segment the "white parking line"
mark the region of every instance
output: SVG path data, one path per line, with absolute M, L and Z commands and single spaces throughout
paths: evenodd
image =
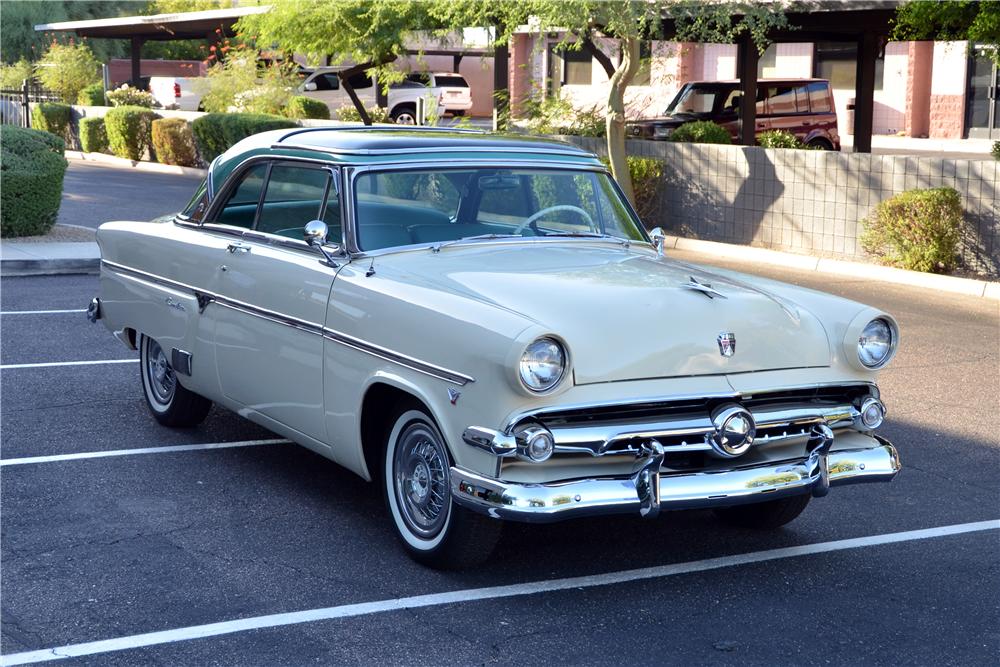
M 51 367 L 92 365 L 109 364 L 138 363 L 139 359 L 115 359 L 111 360 L 95 360 L 79 361 L 57 362 L 29 363 L 19 364 L 10 364 L 0 365 L 0 370 Z
M 35 464 L 75 460 L 150 454 L 247 447 L 289 443 L 287 439 L 264 439 L 254 440 L 169 446 L 102 451 L 83 452 L 66 454 L 6 459 L 0 459 L 0 467 Z
M 85 309 L 66 309 L 64 310 L 40 310 L 18 311 L 0 311 L 0 316 L 23 315 L 33 315 L 56 314 L 83 313 L 88 311 Z
M 0 656 L 0 665 L 18 665 L 125 650 L 260 629 L 360 616 L 393 611 L 527 595 L 571 589 L 619 584 L 809 555 L 975 532 L 1000 529 L 1000 519 L 796 546 L 675 564 L 594 575 L 484 588 L 471 589 L 254 617 L 154 632 Z

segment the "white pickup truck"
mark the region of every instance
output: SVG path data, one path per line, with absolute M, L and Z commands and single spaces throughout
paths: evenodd
M 472 107 L 471 89 L 463 76 L 456 73 L 432 72 L 432 73 L 410 73 L 404 81 L 390 86 L 388 97 L 388 108 L 393 121 L 402 124 L 415 124 L 417 119 L 417 100 L 422 97 L 429 113 L 435 107 L 438 118 L 447 114 L 461 116 Z M 351 104 L 351 100 L 342 88 L 335 67 L 303 71 L 304 79 L 297 93 L 325 102 L 330 109 L 332 118 L 340 107 Z M 371 80 L 365 77 L 358 77 L 359 81 L 353 84 L 358 96 L 367 107 L 375 103 L 375 87 Z

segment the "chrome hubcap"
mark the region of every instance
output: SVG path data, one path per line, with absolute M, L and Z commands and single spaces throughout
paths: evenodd
M 427 426 L 419 423 L 407 427 L 399 438 L 393 461 L 396 500 L 403 518 L 410 530 L 424 539 L 431 539 L 440 532 L 446 518 L 450 497 L 446 460 L 442 446 Z
M 148 382 L 155 400 L 162 405 L 168 405 L 173 397 L 176 384 L 176 379 L 173 370 L 170 366 L 162 349 L 157 342 L 150 339 L 148 343 L 146 366 Z

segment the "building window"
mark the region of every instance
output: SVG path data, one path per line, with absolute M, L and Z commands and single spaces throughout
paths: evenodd
M 856 89 L 857 46 L 856 42 L 816 42 L 814 49 L 814 77 L 830 80 L 832 89 L 851 90 Z M 876 60 L 875 75 L 875 91 L 883 90 L 884 68 L 884 53 Z
M 567 49 L 563 51 L 562 56 L 564 65 L 563 82 L 564 85 L 590 85 L 592 82 L 592 58 L 589 52 L 582 48 L 580 49 Z
M 652 41 L 641 41 L 639 47 L 640 65 L 630 85 L 641 86 L 650 85 L 651 81 L 652 45 Z
M 773 43 L 768 46 L 763 55 L 760 56 L 757 67 L 757 79 L 777 77 L 777 44 Z

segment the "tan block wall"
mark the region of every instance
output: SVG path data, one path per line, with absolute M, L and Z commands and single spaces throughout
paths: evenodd
M 961 194 L 967 229 L 962 241 L 961 256 L 964 266 L 992 276 L 1000 276 L 1000 163 L 986 156 L 979 160 L 774 149 L 751 147 L 643 141 L 628 142 L 628 153 L 662 159 L 669 165 L 660 188 L 658 214 L 644 223 L 649 227 L 660 226 L 676 235 L 847 259 L 867 259 L 859 241 L 863 221 L 878 203 L 904 191 L 917 188 L 952 187 Z M 604 141 L 575 137 L 565 138 L 603 155 L 606 151 Z

